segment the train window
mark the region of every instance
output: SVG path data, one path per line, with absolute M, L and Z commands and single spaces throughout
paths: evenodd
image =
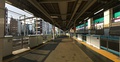
M 95 25 L 95 29 L 99 30 L 97 29 L 103 29 L 103 25 L 104 17 L 99 18 L 94 20 Z

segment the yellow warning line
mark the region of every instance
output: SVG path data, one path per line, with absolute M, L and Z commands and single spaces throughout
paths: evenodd
M 76 40 L 80 43 L 84 44 L 86 46 L 91 49 L 104 56 L 110 59 L 115 62 L 120 62 L 120 57 L 117 56 L 111 53 L 101 49 L 98 49 L 90 45 L 86 44 L 86 43 L 79 40 L 75 38 L 74 39 Z

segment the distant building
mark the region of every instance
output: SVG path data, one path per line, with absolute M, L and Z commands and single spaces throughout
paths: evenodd
M 36 20 L 35 23 L 35 30 L 36 34 L 43 34 L 44 35 L 53 33 L 52 32 L 52 25 L 50 23 L 46 22 L 42 19 L 38 20 Z
M 8 20 L 8 10 L 9 9 L 5 8 L 5 16 L 4 29 L 4 35 L 8 35 L 9 33 Z
M 42 20 L 40 19 L 41 20 L 36 20 L 35 23 L 35 28 L 36 34 L 42 34 Z
M 4 27 L 5 31 L 4 29 L 5 33 L 4 31 L 5 35 L 13 34 L 12 35 L 14 34 L 15 35 L 23 35 L 24 33 L 24 24 L 20 23 L 22 22 L 17 19 L 21 19 L 19 18 L 24 15 L 27 17 L 34 17 L 34 15 L 25 11 L 13 6 L 9 4 L 5 3 L 6 10 L 5 8 L 6 12 L 5 10 L 5 29 Z M 17 26 L 11 26 L 15 23 L 17 23 L 15 25 Z M 12 21 L 13 19 L 14 21 Z M 12 18 L 11 19 L 11 17 L 12 17 Z M 17 21 L 15 21 L 15 20 L 16 20 Z M 16 27 L 16 28 L 15 29 L 15 27 Z M 13 31 L 15 32 L 12 32 Z
M 35 34 L 36 33 L 35 30 L 35 23 L 32 23 L 30 26 L 31 34 Z
M 46 23 L 43 19 L 42 22 L 42 34 L 46 34 L 47 32 L 47 28 Z
M 26 24 L 26 35 L 34 34 L 33 33 L 32 27 L 33 28 L 32 24 Z
M 49 23 L 47 23 L 47 34 L 52 34 L 52 25 Z
M 43 20 L 42 21 L 42 28 L 43 26 L 42 30 L 42 34 L 52 34 L 52 25 L 50 23 L 46 22 Z
M 11 18 L 10 23 L 10 34 L 13 35 L 17 35 L 18 33 L 18 21 L 15 19 Z

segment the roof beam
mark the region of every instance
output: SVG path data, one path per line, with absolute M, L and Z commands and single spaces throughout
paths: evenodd
M 50 16 L 56 16 L 67 15 L 71 15 L 71 13 L 66 13 L 68 14 L 50 14 Z M 93 13 L 91 12 L 84 12 L 87 14 Z M 78 15 L 78 13 L 75 14 Z
M 69 24 L 69 27 L 76 22 L 77 19 L 84 13 L 85 13 L 85 11 L 91 7 L 97 0 L 88 0 L 87 4 L 82 8 L 84 9 L 80 9 L 82 10 L 77 14 L 79 14 L 75 19 L 73 24 L 72 22 L 70 26 Z
M 67 10 L 68 4 L 67 2 L 62 2 L 58 3 L 59 5 L 60 13 L 63 14 L 67 14 Z M 66 20 L 67 16 L 68 15 L 61 15 L 62 20 Z
M 66 2 L 70 2 L 75 1 L 77 0 L 39 0 L 39 3 L 55 3 Z
M 27 0 L 40 11 L 48 18 L 52 21 L 55 26 L 55 24 L 60 27 L 61 26 L 57 24 L 59 23 L 54 22 L 53 20 L 43 7 L 35 0 Z
M 74 12 L 73 12 L 68 24 L 67 23 L 67 27 L 71 21 L 76 13 L 76 12 L 78 9 L 82 1 L 83 0 L 78 0 L 74 10 Z
M 72 15 L 70 14 L 49 14 L 52 16 L 56 16 L 67 15 Z

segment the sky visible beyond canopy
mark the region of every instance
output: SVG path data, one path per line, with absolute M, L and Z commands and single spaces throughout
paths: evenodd
M 11 17 L 15 19 L 20 19 L 20 16 L 25 15 L 27 17 L 31 17 L 35 16 L 31 13 L 24 10 L 22 10 L 13 6 L 9 4 L 5 3 L 5 6 L 8 10 L 8 23 L 10 23 L 10 19 Z M 34 23 L 32 22 L 34 21 L 26 20 L 28 23 L 32 23 L 30 22 Z

